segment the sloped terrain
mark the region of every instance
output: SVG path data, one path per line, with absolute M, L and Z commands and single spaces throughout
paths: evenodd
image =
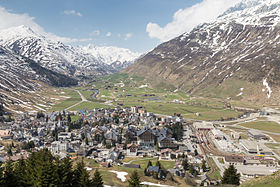
M 274 174 L 269 176 L 265 176 L 254 179 L 247 181 L 241 185 L 239 186 L 242 187 L 267 187 L 265 186 L 270 187 L 279 187 L 280 185 L 280 173 L 278 172 Z
M 34 104 L 38 101 L 42 102 L 44 101 L 43 97 L 35 97 L 35 93 L 43 88 L 47 84 L 55 86 L 70 86 L 77 85 L 78 81 L 63 74 L 60 74 L 42 67 L 37 63 L 32 60 L 20 56 L 16 54 L 11 50 L 0 47 L 0 96 L 1 104 L 3 104 L 4 108 L 12 112 L 18 113 L 23 109 L 27 109 L 30 111 L 34 110 Z M 41 110 L 39 106 L 37 109 Z M 29 97 L 33 95 L 33 98 Z
M 254 102 L 264 102 L 268 103 L 279 104 L 279 95 L 280 75 L 279 71 L 280 65 L 280 0 L 268 0 L 252 1 L 247 0 L 231 8 L 213 22 L 201 25 L 191 31 L 160 45 L 140 59 L 134 64 L 123 71 L 132 74 L 143 76 L 155 83 L 163 82 L 174 85 L 179 89 L 183 90 L 190 94 L 204 95 L 216 97 L 216 91 L 223 98 L 233 97 Z

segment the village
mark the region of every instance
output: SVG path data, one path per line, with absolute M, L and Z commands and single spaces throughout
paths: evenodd
M 0 158 L 3 163 L 9 160 L 17 161 L 21 158 L 28 158 L 29 154 L 45 148 L 49 150 L 55 155 L 62 159 L 68 156 L 72 159 L 83 157 L 93 160 L 102 167 L 109 168 L 115 165 L 122 167 L 133 168 L 140 168 L 141 165 L 123 161 L 127 158 L 141 159 L 150 158 L 157 158 L 158 161 L 173 161 L 173 165 L 167 169 L 163 167 L 150 165 L 145 168 L 145 175 L 161 180 L 166 179 L 167 174 L 183 178 L 189 177 L 197 183 L 205 186 L 218 184 L 221 180 L 217 177 L 210 177 L 214 174 L 222 176 L 225 169 L 232 163 L 241 175 L 241 181 L 245 181 L 253 177 L 267 175 L 271 174 L 279 170 L 279 156 L 264 144 L 271 141 L 267 136 L 260 132 L 255 130 L 248 131 L 248 139 L 241 139 L 239 133 L 232 130 L 230 134 L 223 131 L 223 125 L 215 124 L 213 122 L 199 121 L 194 122 L 185 120 L 181 115 L 176 113 L 172 116 L 160 115 L 149 112 L 142 106 L 133 106 L 131 107 L 117 107 L 113 109 L 98 109 L 88 110 L 52 112 L 48 113 L 39 112 L 35 115 L 25 114 L 19 115 L 9 122 L 2 122 L 0 132 L 1 143 L 0 152 Z M 124 181 L 127 179 L 123 176 L 119 178 Z M 74 121 L 75 116 L 79 119 Z M 90 166 L 86 169 L 92 170 Z

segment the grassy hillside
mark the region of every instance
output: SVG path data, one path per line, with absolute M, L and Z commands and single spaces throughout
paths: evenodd
M 265 176 L 258 178 L 250 180 L 246 182 L 239 186 L 244 187 L 279 187 L 280 185 L 280 172 L 278 172 L 274 174 L 269 176 Z

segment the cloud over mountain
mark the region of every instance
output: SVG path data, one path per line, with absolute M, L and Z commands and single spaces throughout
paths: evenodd
M 163 42 L 171 39 L 184 33 L 192 30 L 196 26 L 202 23 L 208 22 L 213 20 L 221 14 L 227 9 L 232 6 L 238 3 L 241 0 L 203 0 L 203 1 L 192 6 L 184 9 L 180 9 L 176 12 L 175 12 L 173 16 L 173 20 L 169 23 L 162 27 L 156 23 L 149 22 L 146 27 L 146 30 L 151 38 L 156 38 Z

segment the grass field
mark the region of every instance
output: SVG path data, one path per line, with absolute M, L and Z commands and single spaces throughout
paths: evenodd
M 81 109 L 87 109 L 102 108 L 111 108 L 112 106 L 105 105 L 101 103 L 96 102 L 92 102 L 88 101 L 90 102 L 83 102 L 80 104 L 75 106 L 70 109 L 71 111 L 75 111 Z
M 90 102 L 84 102 L 69 109 L 72 111 L 85 108 L 89 109 L 98 108 L 111 108 L 120 104 L 127 107 L 138 105 L 144 106 L 148 112 L 153 112 L 157 114 L 173 115 L 175 113 L 180 113 L 183 117 L 198 120 L 218 120 L 236 117 L 243 113 L 223 108 L 224 104 L 222 100 L 209 98 L 195 97 L 190 98 L 187 94 L 179 91 L 174 92 L 175 89 L 159 88 L 155 88 L 148 84 L 148 87 L 139 88 L 142 85 L 146 85 L 147 83 L 143 78 L 139 77 L 128 76 L 127 74 L 112 74 L 114 75 L 109 75 L 98 78 L 96 82 L 93 82 L 84 87 L 75 87 L 71 89 L 64 89 L 63 91 L 65 96 L 70 98 L 64 100 L 60 103 L 53 106 L 51 110 L 62 110 L 79 102 L 81 99 L 79 95 L 75 90 L 79 90 L 86 98 Z M 94 92 L 88 89 L 95 88 L 99 89 L 98 99 L 105 100 L 113 100 L 113 106 L 105 105 L 100 101 L 94 100 L 89 96 Z M 124 87 L 118 87 L 114 85 L 121 82 L 124 83 Z M 196 113 L 200 113 L 197 117 Z M 148 94 L 147 97 L 143 95 Z
M 93 159 L 89 159 L 85 158 L 84 161 L 86 165 L 87 166 L 99 170 L 102 176 L 104 184 L 106 185 L 115 186 L 127 186 L 128 184 L 127 180 L 129 179 L 129 175 L 134 171 L 137 171 L 140 177 L 141 182 L 142 181 L 146 181 L 154 183 L 159 183 L 174 186 L 187 186 L 184 182 L 183 180 L 179 180 L 179 178 L 175 177 L 176 180 L 182 183 L 176 183 L 171 181 L 165 180 L 158 180 L 154 179 L 151 177 L 144 176 L 144 170 L 149 160 L 153 163 L 154 166 L 155 162 L 156 164 L 157 158 L 143 158 L 148 160 L 139 160 L 140 159 L 138 158 L 128 157 L 123 160 L 123 161 L 127 162 L 131 160 L 138 159 L 138 160 L 137 160 L 131 163 L 136 164 L 140 164 L 141 168 L 137 169 L 124 167 L 115 165 L 114 166 L 109 168 L 105 168 L 101 167 L 99 163 L 96 163 Z M 115 176 L 117 175 L 109 171 L 111 170 L 118 171 L 123 171 L 129 173 L 126 177 L 126 182 L 123 182 L 118 178 Z M 176 163 L 173 161 L 160 161 L 161 164 L 167 169 L 171 168 Z M 93 176 L 95 170 L 91 170 L 93 171 L 90 171 L 90 175 Z
M 223 158 L 218 158 L 218 161 L 222 164 L 224 164 L 225 163 Z
M 50 110 L 51 111 L 59 111 L 63 110 L 68 107 L 75 104 L 75 103 L 79 103 L 77 102 L 81 101 L 80 95 L 74 90 L 70 89 L 64 89 L 63 92 L 65 93 L 61 94 L 63 96 L 62 99 L 64 98 L 66 100 L 64 100 L 58 104 L 54 105 Z M 65 98 L 68 97 L 70 98 Z
M 280 185 L 280 172 L 278 172 L 274 174 L 269 176 L 265 176 L 257 178 L 247 181 L 240 185 L 240 187 L 279 187 Z
M 214 167 L 215 168 L 211 168 L 210 173 L 212 173 L 207 176 L 210 177 L 212 179 L 217 180 L 221 179 L 220 171 L 218 167 L 216 165 L 215 160 L 214 162 L 213 158 L 210 157 L 209 160 Z
M 268 135 L 272 137 L 275 141 L 280 142 L 280 136 L 279 135 L 271 134 L 268 133 Z
M 267 131 L 272 132 L 280 133 L 280 124 L 276 123 L 277 122 L 267 121 L 253 121 L 255 122 L 250 122 L 242 124 L 239 125 L 249 128 L 253 128 L 254 129 Z

